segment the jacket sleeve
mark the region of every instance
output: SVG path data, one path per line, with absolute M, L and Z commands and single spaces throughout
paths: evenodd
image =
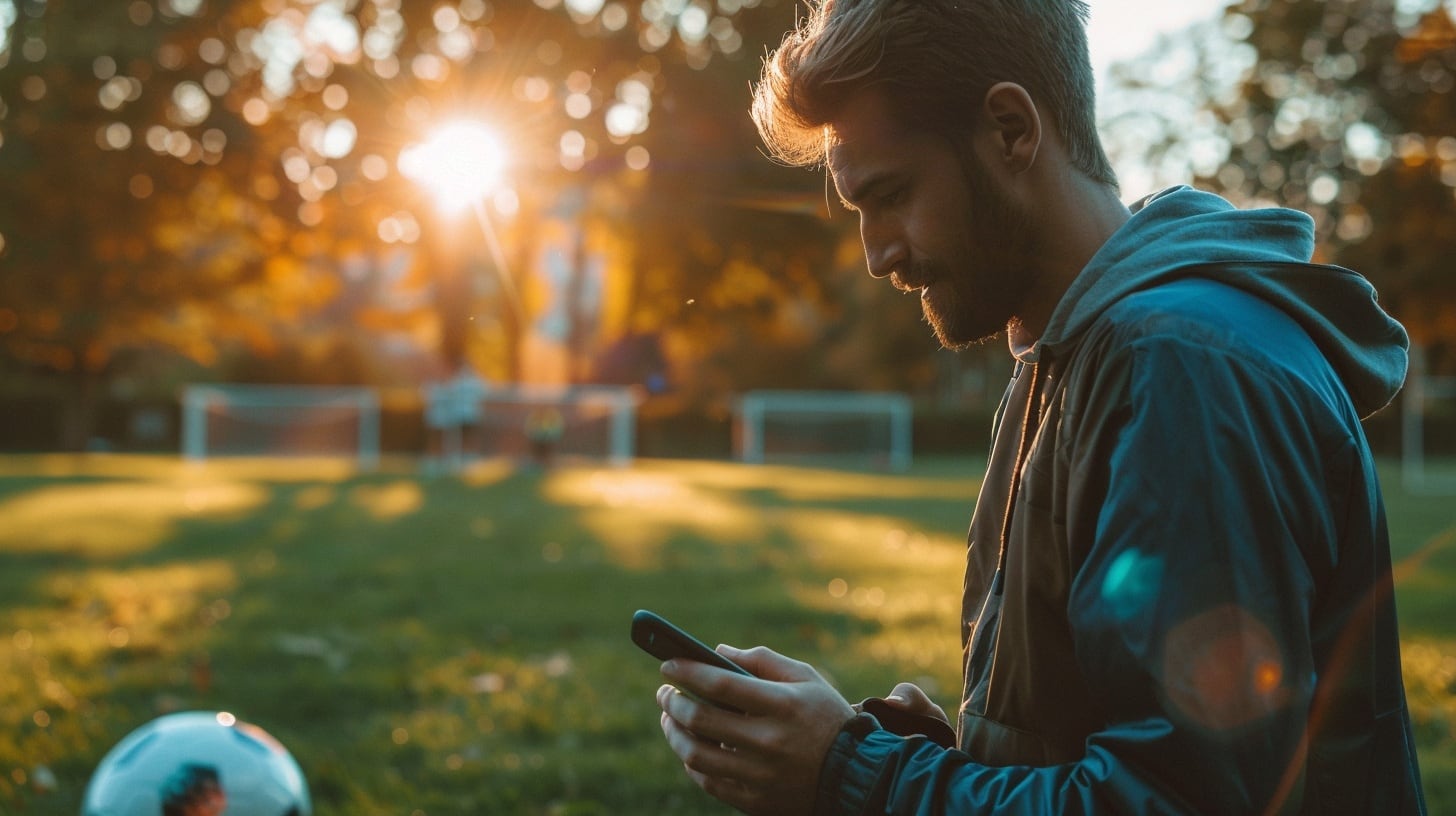
M 1067 608 L 1081 677 L 1067 679 L 1091 689 L 1104 725 L 1088 737 L 1080 760 L 1050 767 L 988 767 L 919 739 L 902 739 L 858 718 L 841 732 L 826 758 L 816 811 L 821 814 L 1090 814 L 1275 813 L 1298 811 L 1303 763 L 1302 744 L 1315 681 L 1310 621 L 1318 572 L 1327 568 L 1338 538 L 1330 491 L 1338 492 L 1352 452 L 1334 450 L 1305 416 L 1324 398 L 1281 374 L 1199 339 L 1165 339 L 1128 344 L 1101 361 L 1095 392 L 1079 397 L 1088 410 L 1064 415 L 1078 441 L 1068 449 L 1067 554 L 1074 570 Z

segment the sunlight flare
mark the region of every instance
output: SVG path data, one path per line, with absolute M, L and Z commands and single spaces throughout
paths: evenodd
M 429 191 L 442 211 L 448 213 L 462 213 L 493 192 L 501 181 L 507 160 L 506 149 L 496 133 L 482 123 L 470 121 L 458 121 L 444 125 L 422 142 L 407 147 L 400 153 L 398 164 L 400 172 Z

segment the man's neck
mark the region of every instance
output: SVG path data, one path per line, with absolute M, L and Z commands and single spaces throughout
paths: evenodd
M 1039 338 L 1044 331 L 1053 312 L 1065 293 L 1093 256 L 1131 216 L 1115 189 L 1068 168 L 1069 172 L 1059 173 L 1044 182 L 1037 206 L 1037 228 L 1041 235 L 1042 279 L 1037 295 L 1020 316 L 1019 336 L 1023 338 Z

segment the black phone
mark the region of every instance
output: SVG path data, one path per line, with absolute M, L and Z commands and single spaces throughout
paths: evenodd
M 631 639 L 643 650 L 662 661 L 677 658 L 693 660 L 746 676 L 753 676 L 750 672 L 717 652 L 679 627 L 649 610 L 637 610 L 632 617 Z M 735 712 L 740 710 L 731 706 L 711 700 L 704 700 L 710 704 Z M 702 698 L 683 690 L 696 699 Z
M 637 610 L 632 617 L 631 635 L 633 642 L 645 651 L 663 661 L 675 658 L 682 658 L 705 663 L 729 671 L 748 676 L 753 676 L 750 672 L 720 654 L 699 640 L 657 614 L 647 610 Z

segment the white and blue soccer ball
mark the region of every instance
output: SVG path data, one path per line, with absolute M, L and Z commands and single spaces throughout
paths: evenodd
M 104 756 L 87 786 L 81 816 L 311 816 L 312 810 L 307 785 L 299 766 L 285 747 L 261 728 L 238 720 L 228 712 L 194 712 L 172 713 L 151 721 L 128 734 Z

